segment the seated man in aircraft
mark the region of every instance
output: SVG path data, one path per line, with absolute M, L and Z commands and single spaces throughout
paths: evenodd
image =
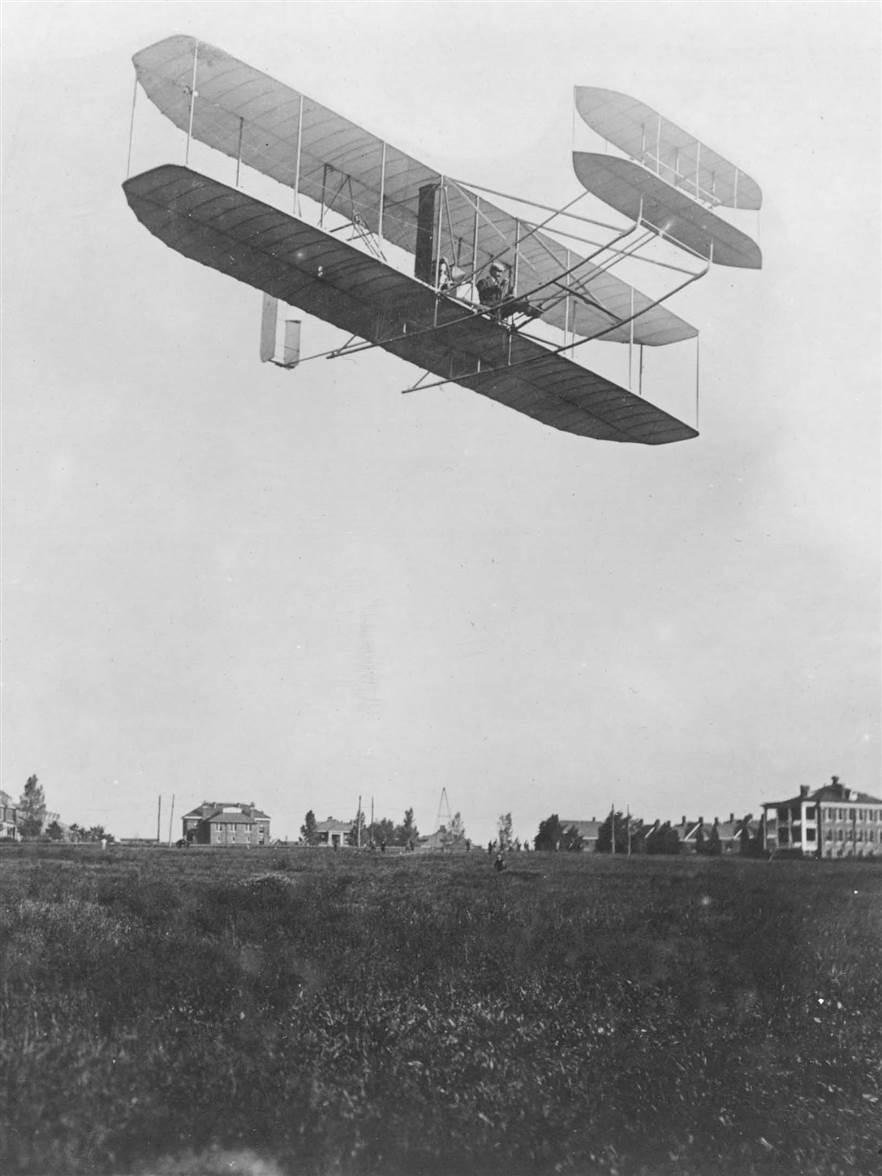
M 507 268 L 503 263 L 495 261 L 490 265 L 489 274 L 478 280 L 476 286 L 481 305 L 491 308 L 499 307 L 509 293 L 509 280 Z
M 534 319 L 542 314 L 538 308 L 531 306 L 527 299 L 511 296 L 511 283 L 508 267 L 499 262 L 492 262 L 489 275 L 477 281 L 477 290 L 482 306 L 495 310 L 497 319 L 507 318 L 517 314 L 524 314 Z

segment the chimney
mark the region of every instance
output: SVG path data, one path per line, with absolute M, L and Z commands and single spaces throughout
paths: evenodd
M 729 824 L 734 823 L 735 819 L 734 812 L 730 812 L 729 819 Z
M 837 775 L 833 775 L 831 779 L 833 787 L 834 786 L 838 786 L 839 782 L 839 778 Z
M 811 788 L 807 785 L 800 785 L 800 798 L 804 798 L 808 797 Z
M 686 817 L 684 814 L 681 818 L 681 825 L 685 826 L 686 824 Z

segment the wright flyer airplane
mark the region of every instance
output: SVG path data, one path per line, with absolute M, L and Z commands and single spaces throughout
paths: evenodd
M 277 305 L 297 308 L 346 332 L 349 340 L 324 356 L 334 357 L 379 347 L 423 370 L 408 391 L 455 382 L 551 427 L 600 440 L 658 445 L 697 437 L 697 429 L 655 406 L 643 393 L 643 351 L 697 339 L 698 331 L 664 305 L 670 297 L 704 275 L 712 263 L 757 266 L 758 249 L 715 213 L 730 172 L 718 167 L 711 182 L 699 165 L 664 174 L 639 159 L 606 160 L 603 168 L 574 155 L 574 169 L 586 192 L 623 218 L 618 225 L 535 204 L 521 217 L 490 201 L 488 190 L 449 178 L 289 86 L 190 36 L 173 36 L 135 54 L 136 85 L 187 138 L 183 163 L 168 163 L 129 177 L 122 187 L 131 210 L 152 234 L 184 256 L 245 283 L 265 294 L 260 356 L 291 368 L 300 362 L 300 322 L 288 319 L 279 340 Z M 657 298 L 641 293 L 612 271 L 660 235 L 686 259 L 667 266 L 675 285 Z M 582 364 L 582 346 L 594 340 L 628 348 L 628 388 Z M 194 170 L 188 162 L 193 141 L 236 163 L 229 183 Z M 274 182 L 272 198 L 257 198 L 242 187 L 243 166 Z M 586 238 L 585 225 L 606 235 L 602 242 Z M 741 177 L 740 200 L 749 199 L 748 177 Z M 659 115 L 655 146 L 662 144 Z

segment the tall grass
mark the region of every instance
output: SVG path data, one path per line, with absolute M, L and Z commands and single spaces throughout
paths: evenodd
M 868 864 L 621 859 L 574 855 L 526 855 L 498 876 L 486 856 L 389 858 L 318 851 L 90 851 L 17 847 L 0 854 L 0 1046 L 3 1068 L 0 1168 L 8 1173 L 200 1172 L 211 1147 L 250 1152 L 287 1176 L 584 1173 L 625 1174 L 872 1173 L 882 1166 L 882 869 Z

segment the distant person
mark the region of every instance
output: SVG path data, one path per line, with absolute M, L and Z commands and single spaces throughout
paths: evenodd
M 498 873 L 506 869 L 506 865 L 503 853 L 501 852 L 496 855 L 494 867 Z
M 386 844 L 386 840 L 382 838 L 380 845 L 381 853 L 385 854 L 387 846 Z

